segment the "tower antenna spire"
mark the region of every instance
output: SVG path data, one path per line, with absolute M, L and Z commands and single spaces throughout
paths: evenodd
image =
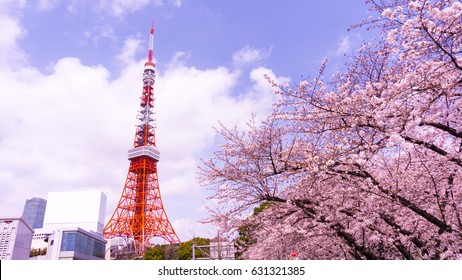
M 150 40 L 149 45 L 148 58 L 148 62 L 152 62 L 153 56 L 153 44 L 154 28 L 154 19 L 152 19 L 152 26 L 150 32 Z

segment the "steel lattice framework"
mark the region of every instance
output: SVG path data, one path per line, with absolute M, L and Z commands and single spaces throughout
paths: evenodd
M 168 218 L 162 202 L 159 185 L 157 169 L 160 154 L 156 146 L 153 114 L 154 100 L 155 65 L 153 61 L 153 39 L 154 27 L 151 28 L 148 61 L 144 64 L 143 87 L 138 117 L 139 123 L 136 129 L 133 148 L 128 151 L 128 157 L 130 164 L 126 180 L 121 197 L 113 214 L 103 230 L 105 238 L 122 237 L 134 241 L 136 256 L 142 256 L 146 248 L 150 246 L 152 238 L 159 237 L 171 243 L 179 243 L 180 241 Z

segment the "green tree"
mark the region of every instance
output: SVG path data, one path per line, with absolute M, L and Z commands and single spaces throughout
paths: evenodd
M 33 257 L 37 256 L 46 255 L 47 252 L 47 248 L 40 248 L 36 249 L 32 249 L 31 248 L 29 257 Z
M 236 255 L 236 259 L 241 259 L 244 252 L 252 245 L 257 242 L 253 236 L 253 232 L 258 229 L 258 223 L 255 223 L 253 217 L 257 216 L 266 209 L 271 206 L 270 202 L 263 202 L 257 207 L 253 209 L 253 214 L 251 218 L 244 224 L 238 228 L 238 235 L 239 235 L 235 241 L 235 246 L 237 250 Z
M 165 260 L 165 246 L 160 245 L 156 245 L 156 246 L 148 248 L 145 253 L 142 259 L 145 260 Z
M 210 245 L 210 239 L 206 238 L 203 238 L 197 237 L 182 243 L 179 248 L 178 252 L 178 256 L 180 260 L 191 260 L 192 258 L 192 244 L 200 246 L 205 245 Z M 210 252 L 209 248 L 196 248 L 195 251 L 195 257 L 198 258 L 204 258 L 209 257 L 210 253 Z

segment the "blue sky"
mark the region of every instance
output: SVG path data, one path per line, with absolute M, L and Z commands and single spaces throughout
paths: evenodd
M 128 3 L 132 1 L 56 1 L 48 1 L 50 6 L 39 8 L 33 5 L 34 1 L 29 1 L 21 12 L 21 24 L 28 32 L 19 42 L 28 55 L 32 64 L 43 69 L 60 58 L 70 56 L 77 57 L 87 64 L 101 64 L 112 70 L 118 66 L 114 58 L 122 49 L 124 40 L 134 38 L 147 42 L 151 18 L 155 18 L 155 51 L 160 67 L 169 61 L 175 52 L 182 51 L 188 54 L 187 64 L 202 69 L 231 65 L 232 54 L 245 46 L 264 50 L 267 54 L 267 59 L 262 63 L 271 69 L 276 68 L 281 75 L 299 77 L 318 65 L 324 57 L 337 50 L 344 36 L 354 36 L 357 32 L 346 33 L 346 27 L 368 16 L 363 0 L 342 1 L 338 0 L 316 1 L 297 0 L 285 1 L 267 1 L 261 0 L 243 1 L 207 1 L 203 0 L 169 1 L 133 1 L 146 4 L 133 11 L 119 11 L 115 2 Z M 136 57 L 141 59 L 145 54 L 142 48 L 147 48 L 145 43 Z
M 262 118 L 269 113 L 275 98 L 263 75 L 267 74 L 280 83 L 297 84 L 301 78 L 316 75 L 319 65 L 326 56 L 329 60 L 328 74 L 338 70 L 362 41 L 370 39 L 373 34 L 362 29 L 347 31 L 347 27 L 369 17 L 363 0 L 288 1 L 132 0 L 61 1 L 57 0 L 0 0 L 0 125 L 0 187 L 2 191 L 0 216 L 20 216 L 26 199 L 37 196 L 46 198 L 48 191 L 85 190 L 101 190 L 108 194 L 107 216 L 111 215 L 121 193 L 128 168 L 127 151 L 131 147 L 134 136 L 143 65 L 146 60 L 151 19 L 155 20 L 154 54 L 157 65 L 157 77 L 155 86 L 158 148 L 162 152 L 159 167 L 160 186 L 167 213 L 181 239 L 186 240 L 196 236 L 212 237 L 216 230 L 197 221 L 207 217 L 206 204 L 207 191 L 199 187 L 195 179 L 200 157 L 207 157 L 216 146 L 218 141 L 212 128 L 220 121 L 227 125 L 243 126 L 253 112 Z

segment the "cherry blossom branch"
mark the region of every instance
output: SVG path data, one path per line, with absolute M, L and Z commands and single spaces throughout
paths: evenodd
M 428 122 L 423 121 L 423 122 L 420 123 L 419 126 L 429 126 L 437 128 L 444 131 L 457 138 L 461 138 L 462 140 L 462 131 L 458 131 L 458 130 L 446 125 L 440 123 Z
M 403 139 L 414 144 L 416 144 L 424 147 L 431 150 L 436 153 L 448 158 L 448 160 L 455 163 L 459 166 L 462 167 L 462 161 L 461 159 L 449 156 L 449 153 L 435 145 L 422 140 L 415 139 L 409 136 L 403 135 L 401 135 Z
M 340 174 L 345 174 L 365 179 L 370 179 L 373 185 L 377 187 L 381 192 L 385 194 L 391 199 L 398 202 L 403 206 L 411 210 L 439 228 L 441 233 L 444 232 L 452 232 L 452 228 L 450 226 L 416 205 L 409 200 L 393 192 L 382 187 L 380 183 L 368 172 L 364 170 L 360 170 L 359 172 L 355 171 L 345 170 L 333 170 Z M 358 164 L 356 167 L 361 168 Z

